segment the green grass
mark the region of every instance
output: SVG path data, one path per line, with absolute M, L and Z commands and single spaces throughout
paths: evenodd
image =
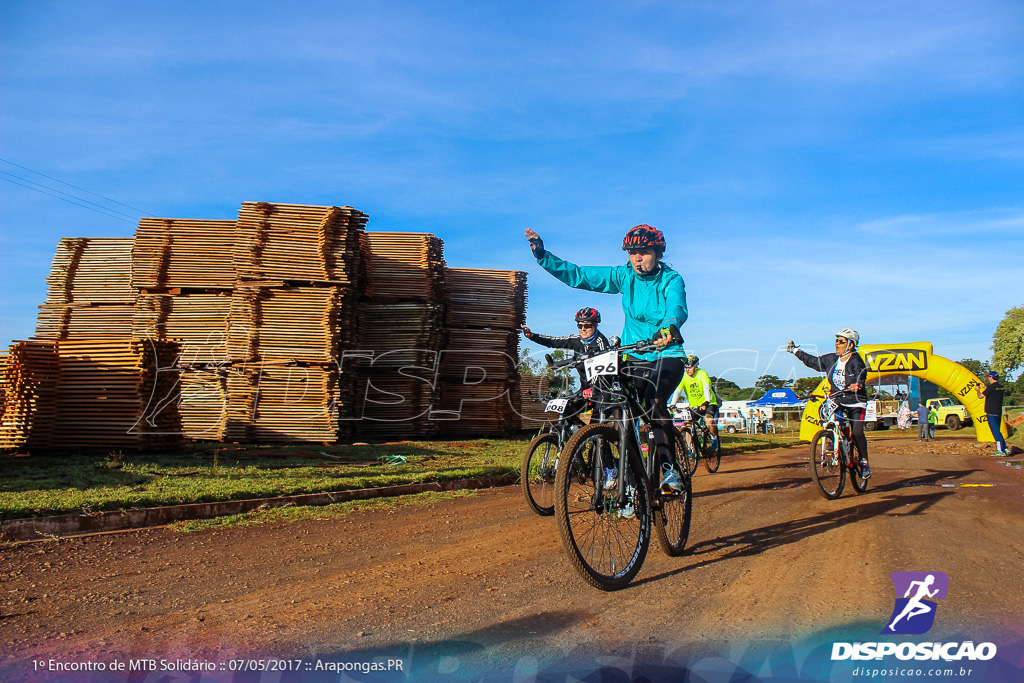
M 0 520 L 60 514 L 79 513 L 190 503 L 258 498 L 505 475 L 517 472 L 526 439 L 493 440 L 450 442 L 406 442 L 372 445 L 314 447 L 302 446 L 205 448 L 182 454 L 125 454 L 116 451 L 98 456 L 75 454 L 3 458 L 0 462 L 4 477 L 0 489 Z
M 73 454 L 0 458 L 0 520 L 195 503 L 271 497 L 496 476 L 517 473 L 529 436 L 517 439 L 492 439 L 475 441 L 400 442 L 388 444 L 316 446 L 203 446 L 182 454 L 158 454 L 111 452 L 99 455 Z M 749 451 L 788 446 L 798 441 L 795 434 L 764 435 L 722 434 L 723 453 L 727 456 Z M 265 510 L 237 516 L 232 523 L 323 514 L 337 506 L 311 507 L 312 512 L 297 512 L 305 508 Z M 190 527 L 208 522 L 189 522 Z

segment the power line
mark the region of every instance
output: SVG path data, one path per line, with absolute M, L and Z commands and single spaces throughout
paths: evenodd
M 21 165 L 0 157 L 0 161 L 35 174 L 53 181 L 107 201 L 122 206 L 131 210 L 147 216 L 153 217 L 155 215 L 138 208 L 113 199 L 55 178 L 30 168 Z M 60 191 L 53 188 L 47 188 L 56 191 Z M 83 199 L 81 201 L 88 201 Z
M 13 184 L 33 190 L 75 205 L 84 208 L 88 209 L 114 219 L 127 222 L 132 223 L 133 221 L 122 216 L 109 213 L 105 210 L 99 209 L 65 197 L 62 197 L 56 194 L 24 184 L 2 176 L 7 174 L 1 174 L 0 180 L 4 180 Z
M 29 189 L 44 188 L 75 201 L 84 203 L 105 211 L 122 216 L 129 219 L 134 219 L 135 215 L 126 214 L 115 209 L 103 206 L 80 197 L 59 190 L 4 171 L 0 171 L 0 179 L 6 179 L 13 178 L 32 185 Z

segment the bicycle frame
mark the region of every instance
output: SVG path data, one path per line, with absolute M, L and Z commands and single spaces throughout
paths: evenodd
M 653 442 L 653 423 L 650 417 L 650 411 L 643 406 L 639 397 L 636 383 L 649 380 L 648 376 L 633 375 L 621 370 L 618 376 L 626 380 L 612 382 L 610 387 L 595 389 L 594 406 L 602 421 L 617 423 L 619 436 L 618 452 L 624 457 L 631 449 L 640 455 L 646 477 L 656 501 L 660 498 L 655 482 L 656 455 Z M 627 467 L 618 467 L 618 482 L 614 502 L 615 507 L 623 507 L 626 494 L 625 478 Z M 599 481 L 603 465 L 600 458 L 595 458 L 593 476 Z M 592 502 L 595 506 L 599 506 L 604 493 L 598 489 Z M 644 427 L 648 430 L 647 449 L 643 448 L 643 438 L 641 434 Z M 669 442 L 675 444 L 675 431 L 673 426 Z M 683 472 L 684 468 L 678 468 L 683 476 L 689 476 L 689 472 Z

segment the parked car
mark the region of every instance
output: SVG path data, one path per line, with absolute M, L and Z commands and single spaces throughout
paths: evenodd
M 731 434 L 738 432 L 746 431 L 746 420 L 741 411 L 735 408 L 724 408 L 720 410 L 716 423 L 718 431 L 724 431 Z

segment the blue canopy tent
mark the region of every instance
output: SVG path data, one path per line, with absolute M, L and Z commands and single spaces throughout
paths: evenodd
M 747 403 L 748 407 L 756 408 L 765 407 L 794 407 L 806 405 L 806 401 L 800 399 L 790 388 L 769 390 L 764 396 L 755 401 L 751 401 Z

